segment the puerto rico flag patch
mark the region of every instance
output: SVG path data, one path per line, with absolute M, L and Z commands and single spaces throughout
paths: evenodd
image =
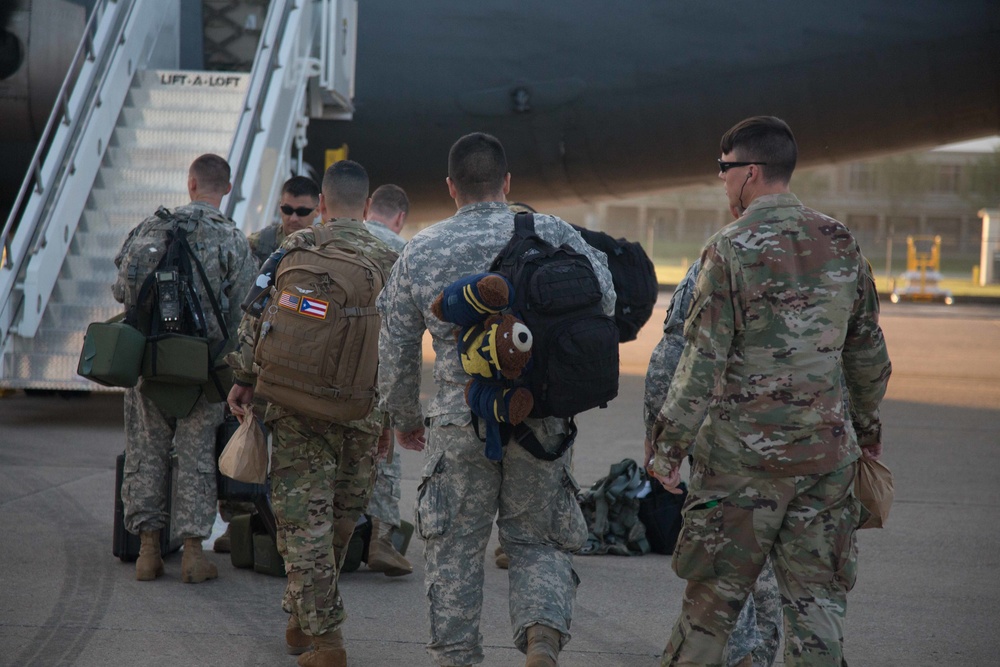
M 321 300 L 310 298 L 302 297 L 298 309 L 299 313 L 320 319 L 325 319 L 327 314 L 329 303 Z
M 283 291 L 280 296 L 278 302 L 279 306 L 290 310 L 297 311 L 299 306 L 300 297 L 286 291 Z

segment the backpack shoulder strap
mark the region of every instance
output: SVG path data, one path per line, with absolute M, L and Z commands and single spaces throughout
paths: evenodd
M 525 239 L 536 235 L 535 230 L 533 214 L 529 212 L 516 212 L 514 223 L 515 223 L 514 235 L 519 238 Z

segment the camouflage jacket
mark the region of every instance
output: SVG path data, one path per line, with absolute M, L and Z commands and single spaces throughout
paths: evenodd
M 407 243 L 378 302 L 382 320 L 379 384 L 383 410 L 388 412 L 396 429 L 408 432 L 422 425 L 423 416 L 419 396 L 422 358 L 421 345 L 425 329 L 430 331 L 435 354 L 434 376 L 437 391 L 429 406 L 428 417 L 443 417 L 443 423 L 466 424 L 470 421 L 470 412 L 464 397 L 464 389 L 469 377 L 464 371 L 455 347 L 455 326 L 437 319 L 431 312 L 431 304 L 446 286 L 460 278 L 487 270 L 494 258 L 512 237 L 514 215 L 503 201 L 465 205 L 452 217 L 422 230 Z M 565 243 L 590 258 L 603 293 L 602 308 L 610 315 L 614 314 L 615 294 L 605 255 L 588 245 L 568 223 L 550 215 L 535 215 L 535 229 L 542 238 L 557 246 Z
M 276 249 L 282 245 L 286 237 L 283 228 L 282 223 L 279 221 L 254 232 L 248 236 L 248 241 L 251 249 L 259 265 L 263 265 L 266 260 Z
M 210 287 L 220 305 L 230 337 L 234 338 L 242 314 L 240 304 L 256 276 L 257 266 L 246 239 L 231 220 L 227 218 L 216 208 L 205 202 L 193 202 L 173 210 L 175 217 L 181 220 L 191 247 L 209 277 Z M 174 224 L 153 214 L 130 232 L 114 261 L 119 273 L 112 289 L 114 298 L 129 308 L 134 304 L 145 275 L 138 275 L 140 266 L 147 267 L 159 257 L 149 258 L 151 253 L 161 252 L 165 247 L 166 233 Z M 223 336 L 214 316 L 210 299 L 199 276 L 194 279 L 198 290 L 211 341 L 218 342 Z
M 362 222 L 355 219 L 337 218 L 323 223 L 338 232 L 338 236 L 347 244 L 354 246 L 363 254 L 381 267 L 387 276 L 397 258 L 397 253 L 367 231 Z M 260 329 L 260 319 L 245 314 L 239 326 L 238 349 L 227 357 L 228 364 L 233 367 L 235 380 L 246 385 L 253 385 L 257 379 L 253 367 L 255 346 Z M 310 227 L 295 232 L 284 239 L 280 247 L 287 250 L 315 245 L 314 229 Z M 341 425 L 370 433 L 381 433 L 383 417 L 382 413 L 376 409 L 366 418 L 346 423 Z M 269 404 L 263 420 L 270 421 L 291 413 L 287 408 L 273 404 Z
M 644 404 L 643 409 L 646 437 L 652 440 L 652 431 L 655 420 L 665 401 L 685 343 L 683 332 L 685 318 L 689 309 L 700 262 L 696 260 L 689 269 L 671 297 L 663 327 L 663 336 L 652 352 L 645 378 Z
M 673 383 L 653 429 L 658 451 L 653 466 L 663 474 L 690 452 L 709 467 L 724 473 L 765 476 L 818 475 L 838 469 L 860 456 L 859 446 L 881 441 L 881 425 L 878 409 L 892 369 L 878 321 L 879 305 L 870 268 L 852 234 L 842 223 L 803 206 L 793 194 L 786 193 L 758 197 L 738 220 L 719 231 L 706 244 L 683 332 L 686 342 Z
M 381 240 L 398 253 L 401 253 L 406 244 L 405 239 L 395 232 L 391 230 L 381 222 L 373 220 L 366 220 L 364 224 L 369 231 L 375 236 Z

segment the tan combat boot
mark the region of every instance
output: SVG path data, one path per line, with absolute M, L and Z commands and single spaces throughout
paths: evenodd
M 495 564 L 497 568 L 504 569 L 509 569 L 510 561 L 509 555 L 504 552 L 502 546 L 498 545 L 495 550 Z
M 374 571 L 383 573 L 387 576 L 401 576 L 411 574 L 413 570 L 412 566 L 394 547 L 391 538 L 393 527 L 376 519 L 372 519 L 372 532 L 367 563 L 369 568 Z
M 301 667 L 347 667 L 347 656 L 341 631 L 338 627 L 338 629 L 321 635 L 312 636 L 313 651 L 300 655 L 296 663 Z
M 202 548 L 202 540 L 199 536 L 184 539 L 183 556 L 181 566 L 181 580 L 186 583 L 200 583 L 208 579 L 218 578 L 217 567 L 205 558 Z
M 310 650 L 312 643 L 312 638 L 302 631 L 298 620 L 295 615 L 290 615 L 285 634 L 287 653 L 291 655 L 299 655 Z
M 136 580 L 141 581 L 150 581 L 164 574 L 164 564 L 162 558 L 160 546 L 160 530 L 142 530 L 140 534 L 140 549 L 138 558 L 136 562 Z
M 560 633 L 556 630 L 547 626 L 537 624 L 527 628 L 527 646 L 525 667 L 557 667 L 557 660 L 560 649 L 561 637 Z

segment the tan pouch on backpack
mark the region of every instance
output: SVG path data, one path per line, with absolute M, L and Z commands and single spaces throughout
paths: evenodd
M 369 414 L 375 404 L 380 320 L 374 303 L 387 278 L 380 267 L 353 247 L 339 245 L 328 229 L 315 227 L 316 246 L 290 249 L 279 265 L 254 352 L 254 369 L 257 375 L 256 396 L 284 407 L 295 413 L 323 420 L 345 422 L 363 418 Z

